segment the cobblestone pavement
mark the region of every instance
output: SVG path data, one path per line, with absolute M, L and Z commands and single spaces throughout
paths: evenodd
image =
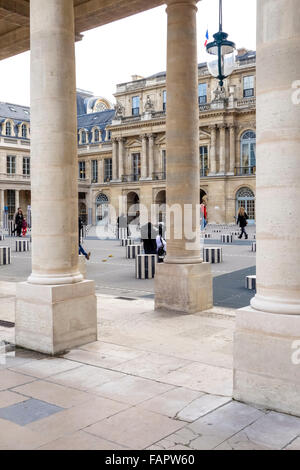
M 99 341 L 70 351 L 59 357 L 51 358 L 30 351 L 7 349 L 7 354 L 0 355 L 0 449 L 170 449 L 174 450 L 207 449 L 300 449 L 300 418 L 290 416 L 232 401 L 232 343 L 236 311 L 217 307 L 201 314 L 187 315 L 153 311 L 153 300 L 142 298 L 130 301 L 102 294 L 98 299 Z M 14 321 L 14 298 L 11 290 L 7 291 L 5 313 L 6 320 Z M 14 329 L 0 326 L 0 341 L 14 342 Z M 0 319 L 4 315 L 1 308 Z

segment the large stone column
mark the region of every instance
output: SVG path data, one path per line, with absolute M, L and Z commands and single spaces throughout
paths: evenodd
M 115 138 L 113 139 L 112 140 L 112 181 L 117 181 L 118 179 L 118 142 L 116 138 Z
M 230 153 L 229 170 L 228 175 L 234 175 L 235 167 L 235 155 L 236 151 L 235 132 L 235 127 L 234 125 L 230 125 Z
M 148 136 L 149 142 L 149 161 L 148 169 L 149 171 L 148 176 L 151 181 L 153 177 L 154 165 L 154 136 L 155 135 L 151 134 Z
M 171 215 L 167 230 L 167 255 L 165 263 L 158 265 L 155 280 L 155 307 L 188 313 L 193 313 L 212 307 L 212 283 L 210 265 L 202 262 L 202 255 L 200 251 L 199 160 L 199 124 L 198 91 L 197 41 L 196 20 L 196 0 L 169 0 L 167 10 L 168 17 L 167 88 L 168 103 L 166 128 L 167 150 L 167 206 L 176 212 L 175 217 Z
M 119 145 L 118 164 L 118 179 L 121 181 L 124 174 L 124 140 L 123 138 L 119 138 L 118 141 Z
M 217 130 L 215 125 L 211 126 L 209 128 L 211 132 L 211 136 L 210 153 L 210 169 L 209 176 L 212 176 L 216 174 L 216 141 L 217 133 L 216 135 Z
M 300 105 L 295 94 L 295 83 L 300 77 L 300 21 L 298 0 L 260 0 L 258 4 L 257 41 L 257 190 L 256 202 L 257 208 L 257 295 L 252 299 L 251 306 L 237 312 L 234 355 L 234 397 L 239 400 L 265 406 L 268 408 L 300 416 L 300 243 Z
M 226 127 L 224 124 L 220 124 L 222 125 L 219 125 L 220 133 L 220 141 L 219 160 L 219 170 L 218 174 L 220 175 L 224 175 L 225 173 L 225 162 L 226 146 L 225 141 L 226 131 Z
M 90 281 L 83 282 L 78 267 L 78 220 L 77 139 L 74 33 L 74 15 L 73 2 L 69 0 L 31 0 L 30 6 L 31 60 L 31 140 L 32 232 L 32 273 L 27 282 L 17 286 L 16 325 L 16 345 L 50 354 L 55 354 L 70 348 L 95 340 L 97 336 L 96 301 L 94 293 L 94 283 Z
M 4 220 L 4 216 L 5 198 L 5 191 L 4 189 L 0 189 L 0 224 L 2 228 L 4 228 L 3 225 Z
M 141 162 L 141 178 L 139 179 L 143 180 L 147 179 L 147 135 L 142 135 L 142 143 Z

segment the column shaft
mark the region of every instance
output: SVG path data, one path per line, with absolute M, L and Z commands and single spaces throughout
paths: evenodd
M 118 143 L 116 139 L 113 139 L 112 144 L 112 180 L 115 181 L 118 179 Z
M 218 128 L 220 128 L 220 144 L 219 163 L 219 171 L 218 173 L 223 175 L 225 172 L 225 154 L 226 150 L 225 145 L 226 127 L 223 125 L 222 125 Z
M 121 138 L 118 140 L 119 144 L 118 163 L 118 179 L 121 180 L 122 180 L 122 176 L 124 175 L 124 140 L 125 139 Z
M 19 190 L 15 190 L 15 211 L 17 211 L 20 206 L 20 192 Z
M 210 175 L 215 175 L 217 170 L 216 157 L 216 143 L 217 131 L 216 126 L 212 126 L 211 128 L 210 126 L 211 134 L 210 154 Z
M 154 164 L 154 137 L 153 135 L 149 135 L 149 163 L 148 167 L 149 171 L 148 176 L 151 180 L 153 178 Z
M 142 143 L 141 162 L 141 179 L 146 179 L 148 171 L 147 170 L 147 137 L 148 136 L 144 135 L 142 137 Z
M 31 160 L 32 212 L 33 218 L 32 239 L 32 274 L 29 279 L 29 283 L 44 284 L 56 284 L 73 283 L 82 280 L 78 267 L 78 219 L 77 166 L 77 137 L 74 32 L 74 17 L 73 2 L 65 0 L 31 0 Z
M 234 126 L 230 126 L 230 157 L 229 170 L 229 174 L 234 174 L 235 168 L 235 155 L 236 151 L 235 138 L 235 128 Z

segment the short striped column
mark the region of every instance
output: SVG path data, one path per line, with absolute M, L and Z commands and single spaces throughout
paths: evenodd
M 204 235 L 205 239 L 210 239 L 211 238 L 211 234 L 206 234 Z
M 256 290 L 256 275 L 248 275 L 250 276 L 246 276 L 245 281 L 245 288 L 249 290 Z
M 4 241 L 5 239 L 5 235 L 4 234 L 0 234 L 0 241 Z
M 118 237 L 120 240 L 125 239 L 127 239 L 128 235 L 128 233 L 127 228 L 119 228 L 118 231 Z
M 155 274 L 155 266 L 157 262 L 157 255 L 151 254 L 139 254 L 136 258 L 136 278 L 139 279 L 150 279 L 154 278 Z
M 204 262 L 213 263 L 211 264 L 221 263 L 223 260 L 222 252 L 222 248 L 218 247 L 204 247 L 203 250 L 203 258 Z
M 233 235 L 229 234 L 225 234 L 227 235 L 221 235 L 221 242 L 224 243 L 232 243 L 233 241 Z
M 30 244 L 29 240 L 17 240 L 16 243 L 16 252 L 26 252 L 30 251 Z
M 142 245 L 128 245 L 126 248 L 126 258 L 129 259 L 136 259 L 134 258 L 138 257 L 136 256 L 141 254 Z
M 11 264 L 11 248 L 9 247 L 0 247 L 0 265 L 7 265 Z
M 121 246 L 126 246 L 135 244 L 135 241 L 132 239 L 121 239 L 120 242 Z
M 13 221 L 9 221 L 8 226 L 8 235 L 9 237 L 16 236 L 16 232 L 13 233 L 13 232 L 15 229 L 15 225 Z
M 256 252 L 256 242 L 253 242 L 251 247 L 251 251 L 254 252 Z

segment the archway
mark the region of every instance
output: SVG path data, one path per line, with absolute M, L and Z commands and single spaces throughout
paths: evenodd
M 200 189 L 200 205 L 203 201 L 203 197 L 204 197 L 206 196 L 207 198 L 207 193 L 202 189 Z
M 127 194 L 127 216 L 128 224 L 130 224 L 133 220 L 139 216 L 139 207 L 140 201 L 139 197 L 137 193 L 133 191 L 132 191 Z
M 105 194 L 101 193 L 98 195 L 96 199 L 96 221 L 97 223 L 102 221 L 109 218 L 109 201 L 108 197 Z
M 158 221 L 161 222 L 165 222 L 166 214 L 166 191 L 164 190 L 162 190 L 158 192 L 155 199 L 155 205 L 156 203 L 159 207 L 158 208 Z
M 255 221 L 255 196 L 253 192 L 250 188 L 246 187 L 242 187 L 237 191 L 236 196 L 236 217 L 240 207 L 243 207 L 246 211 L 249 218 L 249 223 L 254 223 Z
M 82 222 L 85 226 L 87 223 L 87 215 L 86 204 L 83 202 L 79 202 L 78 209 L 79 216 L 82 221 Z

